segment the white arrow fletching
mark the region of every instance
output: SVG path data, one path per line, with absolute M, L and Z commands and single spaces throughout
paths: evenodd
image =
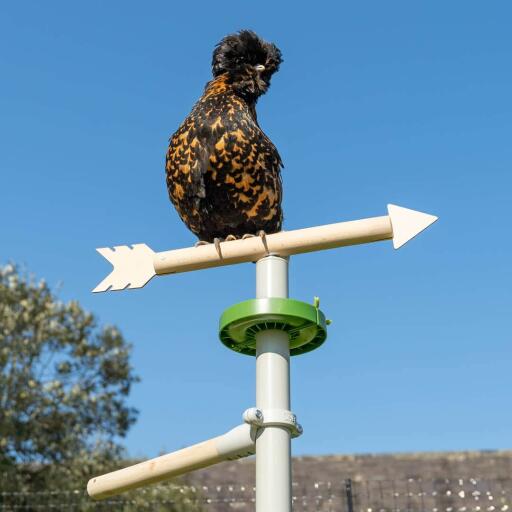
M 99 248 L 96 250 L 113 265 L 114 269 L 106 278 L 93 289 L 93 292 L 103 292 L 111 290 L 120 290 L 136 288 L 142 288 L 156 274 L 154 269 L 153 262 L 154 251 L 145 244 L 135 244 L 131 246 L 117 246 L 113 248 Z
M 417 211 L 391 204 L 388 204 L 388 213 L 391 221 L 393 232 L 393 245 L 395 249 L 399 248 L 439 219 L 436 216 Z

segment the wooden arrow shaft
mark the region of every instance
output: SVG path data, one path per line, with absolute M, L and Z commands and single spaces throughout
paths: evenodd
M 220 244 L 220 256 L 213 244 L 156 253 L 153 260 L 155 272 L 160 275 L 164 274 L 177 273 L 259 260 L 269 254 L 277 254 L 284 256 L 384 240 L 393 238 L 393 231 L 389 215 L 365 219 L 338 223 L 290 231 L 285 231 L 273 234 L 267 235 L 263 241 L 260 237 L 224 242 Z

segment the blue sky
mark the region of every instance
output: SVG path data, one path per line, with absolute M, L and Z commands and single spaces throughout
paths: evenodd
M 510 398 L 512 273 L 511 259 L 512 124 L 511 7 L 509 2 L 438 1 L 424 2 L 221 2 L 16 2 L 0 5 L 0 195 L 0 262 L 15 260 L 54 285 L 62 282 L 61 298 L 78 300 L 106 323 L 116 323 L 134 346 L 133 363 L 143 381 L 134 388 L 130 401 L 141 413 L 125 442 L 131 454 L 151 456 L 220 434 L 240 422 L 242 410 L 254 404 L 254 359 L 228 352 L 217 339 L 217 321 L 225 307 L 254 296 L 254 266 L 249 264 L 154 279 L 144 290 L 94 295 L 89 292 L 111 269 L 94 248 L 144 242 L 157 251 L 190 246 L 194 241 L 169 204 L 164 182 L 164 156 L 168 139 L 200 95 L 208 78 L 212 47 L 225 34 L 248 27 L 280 46 L 285 60 L 270 89 L 258 104 L 259 122 L 278 147 L 284 161 L 286 230 L 385 214 L 387 202 L 439 215 L 440 221 L 398 252 L 387 242 L 293 257 L 291 264 L 291 297 L 308 301 L 319 294 L 322 308 L 333 322 L 323 348 L 292 360 L 292 405 L 306 433 L 293 444 L 294 454 L 314 454 L 511 448 L 512 407 Z

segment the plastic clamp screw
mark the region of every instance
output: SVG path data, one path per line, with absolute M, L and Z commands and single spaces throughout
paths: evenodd
M 248 424 L 256 426 L 263 426 L 263 414 L 261 410 L 255 407 L 246 410 L 243 414 L 243 421 Z

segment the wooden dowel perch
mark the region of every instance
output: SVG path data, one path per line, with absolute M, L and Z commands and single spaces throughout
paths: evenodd
M 290 231 L 282 231 L 278 233 L 267 235 L 264 240 L 259 237 L 220 243 L 221 254 L 219 255 L 213 244 L 190 248 L 167 251 L 155 254 L 153 263 L 156 274 L 164 274 L 190 271 L 219 266 L 256 261 L 264 257 L 270 253 L 285 256 L 327 249 L 349 245 L 353 245 L 392 238 L 392 228 L 388 215 L 371 219 L 340 223 Z
M 126 468 L 93 478 L 88 482 L 87 489 L 88 495 L 95 499 L 102 499 L 119 494 L 126 491 L 172 478 L 226 460 L 244 457 L 255 453 L 255 431 L 249 424 L 242 424 L 223 435 L 197 444 Z

